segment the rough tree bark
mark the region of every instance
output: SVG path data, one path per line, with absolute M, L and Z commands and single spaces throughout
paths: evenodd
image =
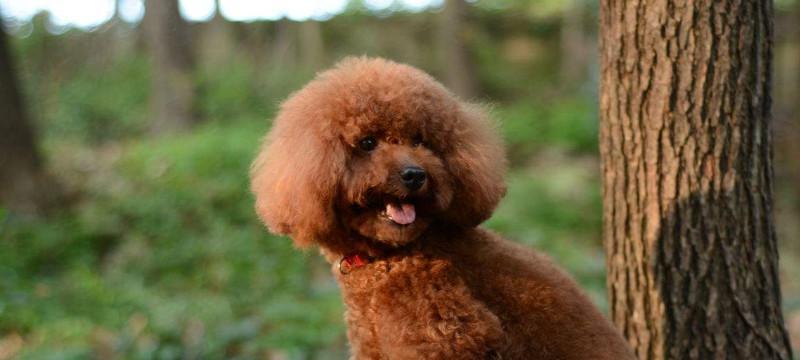
M 445 82 L 454 93 L 468 100 L 472 99 L 478 95 L 475 71 L 466 43 L 464 26 L 470 5 L 463 0 L 446 0 L 441 15 L 439 40 L 443 55 L 444 76 Z
M 35 134 L 26 112 L 22 95 L 17 79 L 9 42 L 2 24 L 0 24 L 0 205 L 21 213 L 32 214 L 42 212 L 57 201 L 60 195 L 60 189 L 43 171 L 42 159 L 36 144 Z
M 601 43 L 600 150 L 603 163 L 604 239 L 608 269 L 609 300 L 613 319 L 642 359 L 790 359 L 791 352 L 782 318 L 778 273 L 778 257 L 772 211 L 771 61 L 772 57 L 772 5 L 770 0 L 643 0 L 639 1 L 603 0 L 601 4 Z
M 188 26 L 179 13 L 178 0 L 147 0 L 146 5 L 144 23 L 147 43 L 151 58 L 151 105 L 153 117 L 151 124 L 151 131 L 156 134 L 177 132 L 189 128 L 194 124 L 196 119 L 193 112 L 193 101 L 194 91 L 192 77 L 192 71 L 194 64 Z

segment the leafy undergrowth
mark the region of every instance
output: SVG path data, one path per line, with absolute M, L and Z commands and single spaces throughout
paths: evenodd
M 96 150 L 96 161 L 110 161 L 106 169 L 94 162 L 84 181 L 84 200 L 72 211 L 45 222 L 13 218 L 5 219 L 0 247 L 0 334 L 19 334 L 25 338 L 23 358 L 87 358 L 90 354 L 115 353 L 130 358 L 180 358 L 189 354 L 201 354 L 208 359 L 239 355 L 251 357 L 276 349 L 295 355 L 342 343 L 341 305 L 335 285 L 315 257 L 294 250 L 288 239 L 269 236 L 254 216 L 247 181 L 248 165 L 267 124 L 231 127 L 209 126 L 189 135 L 120 146 L 109 157 Z
M 541 101 L 535 102 L 520 102 L 498 109 L 497 114 L 502 126 L 501 130 L 506 142 L 510 160 L 513 165 L 519 165 L 543 151 L 562 150 L 575 154 L 596 152 L 598 134 L 596 104 L 590 99 L 576 97 L 550 102 Z

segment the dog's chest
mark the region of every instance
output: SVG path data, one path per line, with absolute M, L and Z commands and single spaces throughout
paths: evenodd
M 342 288 L 342 294 L 347 310 L 345 317 L 348 328 L 348 336 L 355 359 L 383 359 L 387 353 L 393 354 L 392 358 L 407 358 L 399 354 L 410 351 L 407 342 L 418 344 L 438 340 L 425 338 L 431 321 L 442 321 L 453 313 L 448 310 L 452 306 L 459 308 L 453 301 L 463 301 L 467 297 L 463 283 L 455 273 L 452 264 L 447 260 L 419 255 L 402 257 L 393 261 L 379 261 L 344 274 L 337 272 L 336 276 Z M 472 316 L 467 310 L 467 318 Z M 439 314 L 443 310 L 448 314 Z
M 378 325 L 382 305 L 378 300 L 377 291 L 381 291 L 380 285 L 385 279 L 386 274 L 379 270 L 375 273 L 371 270 L 359 270 L 345 275 L 341 274 L 337 277 L 342 287 L 342 296 L 346 307 L 345 320 L 347 327 L 347 333 L 354 359 L 382 359 L 386 358 L 382 350 L 382 343 L 386 341 L 387 334 L 381 334 Z

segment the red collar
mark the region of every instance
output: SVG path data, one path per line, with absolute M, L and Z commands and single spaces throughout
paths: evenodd
M 338 267 L 341 274 L 347 274 L 353 270 L 357 268 L 362 267 L 372 262 L 373 258 L 365 253 L 352 253 L 342 257 L 338 264 Z

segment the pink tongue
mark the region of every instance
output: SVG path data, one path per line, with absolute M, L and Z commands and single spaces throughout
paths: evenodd
M 410 204 L 400 204 L 400 207 L 390 203 L 386 205 L 386 209 L 387 213 L 391 220 L 398 224 L 403 225 L 412 224 L 415 220 L 416 216 L 415 209 L 414 205 Z

